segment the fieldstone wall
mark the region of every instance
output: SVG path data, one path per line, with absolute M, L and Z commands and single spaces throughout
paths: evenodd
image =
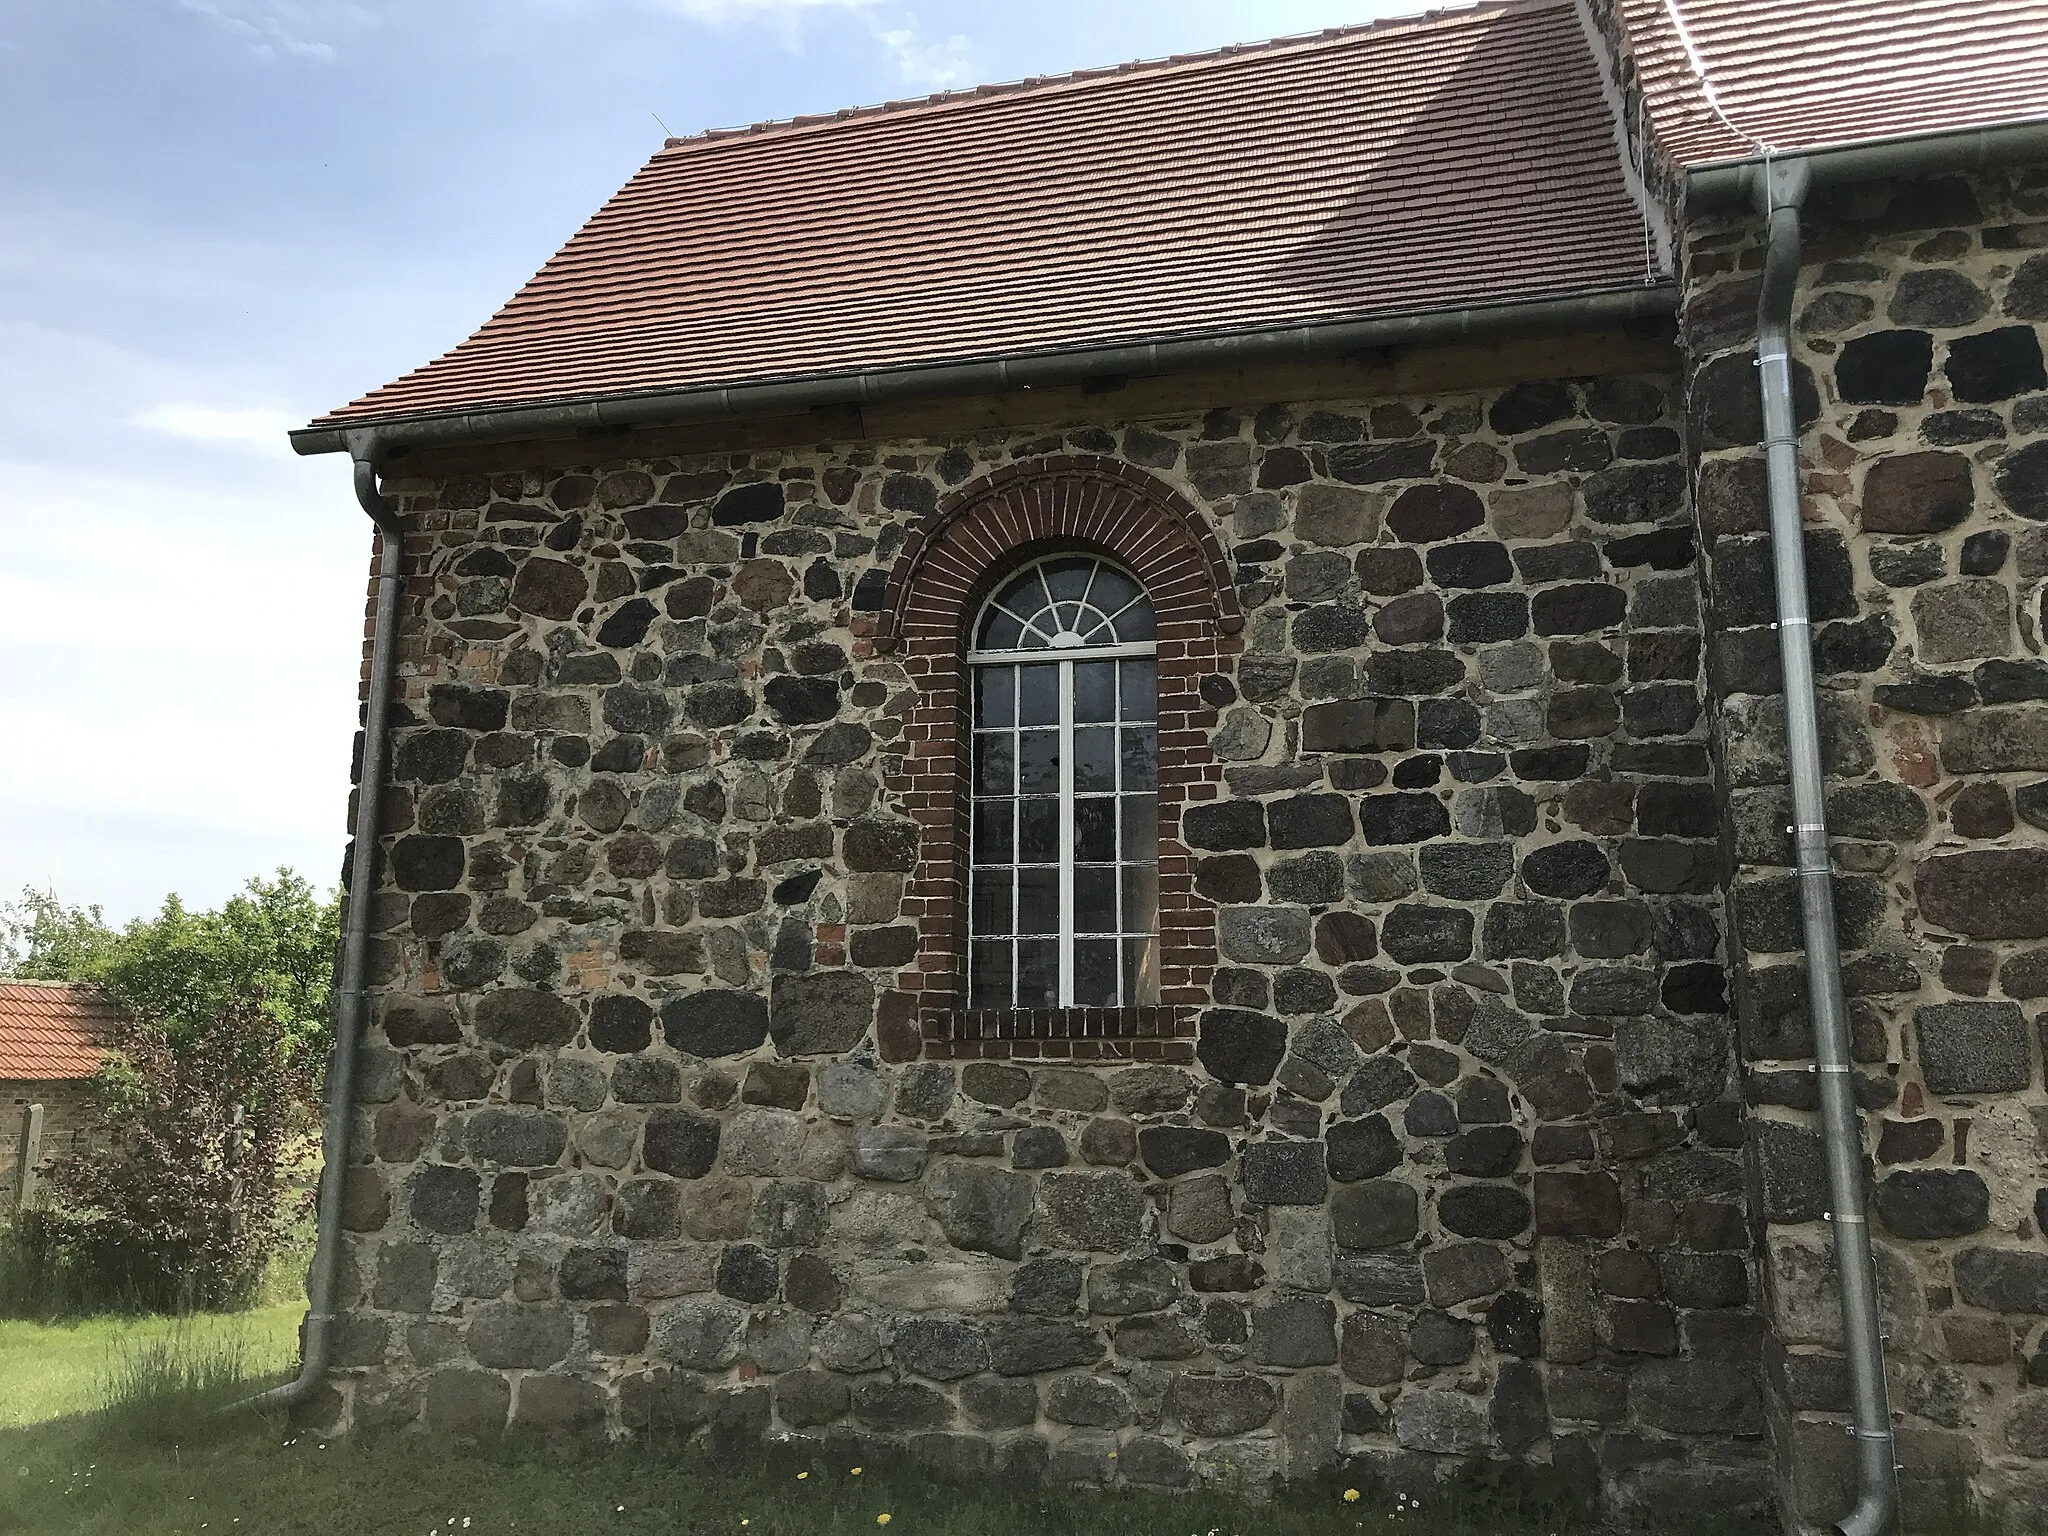
M 376 901 L 376 1026 L 350 1192 L 346 1340 L 325 1420 L 354 1428 L 829 1435 L 898 1439 L 941 1470 L 1166 1485 L 1302 1474 L 1356 1452 L 1407 1478 L 1466 1454 L 1548 1457 L 1626 1504 L 1684 1493 L 1742 1506 L 1768 1491 L 1734 1061 L 1722 980 L 1720 827 L 1703 702 L 1700 590 L 1673 378 L 1538 381 L 1440 398 L 1308 403 L 1122 424 L 390 483 L 411 527 L 402 710 Z M 1221 954 L 1190 1066 L 886 1060 L 873 1029 L 878 998 L 918 937 L 899 913 L 918 838 L 899 801 L 912 682 L 863 638 L 907 529 L 950 489 L 1007 464 L 1061 452 L 1103 456 L 1163 480 L 1215 523 L 1246 615 L 1242 656 L 1203 685 L 1223 790 L 1183 819 Z
M 1977 179 L 1861 186 L 1816 195 L 1795 315 L 1810 568 L 1843 936 L 1890 1339 L 1891 1386 L 1910 1512 L 1931 1529 L 1948 1517 L 1942 1500 L 1965 1482 L 1993 1502 L 2038 1504 L 2048 1492 L 2048 1253 L 2047 1106 L 2037 1053 L 2048 964 L 2048 664 L 2042 660 L 2048 556 L 2048 390 L 2040 340 L 2048 298 L 2048 173 L 2038 168 Z M 1791 1510 L 1818 1520 L 1846 1507 L 1850 1457 L 1822 1176 L 1795 881 L 1789 871 L 1783 727 L 1753 353 L 1760 224 L 1749 216 L 1690 227 L 1685 322 L 1700 528 L 1711 557 L 1711 673 L 1734 871 L 1730 903 L 1755 1214 L 1763 1221 L 1774 1409 Z

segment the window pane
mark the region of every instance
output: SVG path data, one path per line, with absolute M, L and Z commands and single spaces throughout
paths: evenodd
M 1072 1005 L 1083 1007 L 1115 1007 L 1118 981 L 1118 941 L 1114 940 L 1077 941 L 1075 947 L 1074 996 Z
M 1115 791 L 1115 729 L 1108 727 L 1078 729 L 1073 733 L 1075 757 L 1074 788 L 1077 793 Z
M 1016 1006 L 1023 1008 L 1050 1008 L 1058 1006 L 1058 947 L 1055 941 L 1021 940 L 1018 944 L 1018 973 Z
M 1018 858 L 1021 863 L 1057 863 L 1063 855 L 1059 821 L 1059 801 L 1054 797 L 1020 800 L 1020 844 Z
M 1107 566 L 1100 566 L 1088 597 L 1091 604 L 1107 614 L 1116 614 L 1141 594 L 1136 582 L 1122 572 Z
M 1082 862 L 1109 862 L 1116 858 L 1115 800 L 1107 797 L 1076 800 L 1075 805 L 1075 857 Z
M 1069 600 L 1079 599 L 1088 592 L 1092 578 L 1096 576 L 1097 562 L 1087 557 L 1070 557 L 1046 562 L 1041 568 L 1048 589 L 1056 599 Z
M 992 607 L 984 619 L 977 645 L 979 649 L 996 651 L 1018 649 L 1021 625 L 1017 618 L 1000 609 Z
M 1027 623 L 1045 607 L 1047 599 L 1037 567 L 1031 567 L 1021 572 L 1008 583 L 997 596 L 996 605 Z
M 1117 662 L 1109 661 L 1074 663 L 1074 718 L 1076 722 L 1106 722 L 1114 719 Z
M 1059 665 L 1025 665 L 1018 669 L 1019 685 L 1019 724 L 1027 726 L 1049 726 L 1059 724 Z
M 1074 894 L 1076 911 L 1074 925 L 1075 933 L 1114 933 L 1118 931 L 1116 924 L 1116 902 L 1117 870 L 1113 867 L 1081 867 L 1074 871 Z
M 1012 869 L 1004 868 L 975 870 L 973 878 L 970 932 L 977 936 L 1007 935 L 1013 931 L 1011 924 Z
M 1122 718 L 1127 721 L 1149 722 L 1155 720 L 1157 688 L 1155 662 L 1148 658 L 1122 660 L 1118 663 L 1122 701 Z
M 1150 1006 L 1158 1003 L 1157 941 L 1154 937 L 1124 939 L 1124 994 L 1127 1006 Z
M 1018 870 L 1017 915 L 1019 933 L 1049 934 L 1058 932 L 1059 896 L 1059 878 L 1057 869 L 1026 869 Z
M 1122 731 L 1122 787 L 1126 790 L 1148 790 L 1156 787 L 1156 758 L 1155 731 L 1150 728 L 1127 728 Z
M 978 864 L 1007 864 L 1012 862 L 1014 851 L 1013 842 L 1014 802 L 1006 800 L 984 800 L 977 803 L 974 810 L 974 861 Z
M 1154 612 L 1149 602 L 1142 601 L 1131 605 L 1116 616 L 1115 621 L 1119 639 L 1124 644 L 1154 639 Z
M 974 740 L 975 762 L 975 784 L 978 792 L 999 795 L 1013 794 L 1014 737 L 1008 733 L 976 734 Z
M 1018 736 L 1020 761 L 1019 789 L 1021 793 L 1030 794 L 1058 793 L 1059 787 L 1059 746 L 1058 733 L 1053 731 L 1026 731 Z
M 1013 667 L 984 667 L 975 670 L 975 727 L 1004 727 L 1014 723 L 1015 677 Z
M 1122 840 L 1122 857 L 1127 860 L 1148 863 L 1156 862 L 1158 844 L 1156 798 L 1149 794 L 1121 796 L 1123 815 Z
M 973 946 L 969 1007 L 979 1009 L 1005 1009 L 1011 1006 L 1011 943 L 1005 940 L 976 942 Z
M 1128 933 L 1151 933 L 1155 927 L 1157 900 L 1157 870 L 1153 865 L 1125 866 L 1122 872 L 1123 895 L 1121 931 Z

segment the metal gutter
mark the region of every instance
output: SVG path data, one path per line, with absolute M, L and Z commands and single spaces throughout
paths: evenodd
M 344 926 L 342 964 L 337 988 L 334 1043 L 326 1074 L 321 1173 L 317 1206 L 317 1242 L 307 1281 L 308 1308 L 298 1377 L 234 1406 L 288 1409 L 308 1398 L 323 1383 L 333 1356 L 343 1232 L 341 1220 L 356 1104 L 356 1085 L 367 1006 L 366 987 L 370 918 L 376 880 L 378 836 L 404 580 L 404 532 L 401 520 L 378 490 L 373 434 L 351 433 L 355 494 L 381 536 L 376 608 Z
M 380 454 L 411 448 L 483 441 L 510 441 L 739 418 L 795 414 L 817 408 L 1062 387 L 1103 379 L 1148 377 L 1211 367 L 1325 358 L 1385 347 L 1493 339 L 1667 317 L 1676 309 L 1676 288 L 1662 283 L 1515 303 L 1408 312 L 1330 324 L 1226 333 L 1121 346 L 1003 355 L 952 364 L 807 376 L 742 385 L 588 398 L 495 410 L 414 416 L 374 424 Z M 343 451 L 366 427 L 338 424 L 292 431 L 292 448 L 301 455 Z
M 1802 159 L 1774 160 L 1759 187 L 1759 208 L 1768 220 L 1768 242 L 1758 312 L 1758 349 L 1771 535 L 1779 619 L 1778 635 L 1787 719 L 1787 751 L 1793 810 L 1791 833 L 1798 880 L 1826 1164 L 1828 1199 L 1851 1389 L 1858 1486 L 1856 1507 L 1833 1526 L 1840 1536 L 1874 1536 L 1888 1527 L 1896 1501 L 1896 1470 L 1874 1265 L 1868 1229 L 1861 1118 L 1854 1098 L 1850 1042 L 1833 894 L 1799 485 L 1799 445 L 1790 362 L 1791 311 L 1801 263 L 1800 209 L 1808 188 L 1808 170 Z
M 1968 170 L 2032 159 L 2048 159 L 2048 121 L 2036 119 L 1994 126 L 1818 148 L 1799 152 L 1811 185 L 1827 185 L 1879 178 Z M 1685 178 L 1687 208 L 1713 209 L 1758 204 L 1768 196 L 1764 183 L 1770 159 L 1760 156 L 1692 168 Z

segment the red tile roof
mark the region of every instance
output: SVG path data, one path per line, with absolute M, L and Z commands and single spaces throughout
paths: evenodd
M 99 1044 L 122 1015 L 118 1007 L 95 989 L 80 985 L 0 979 L 0 1081 L 49 1081 L 89 1077 L 101 1063 Z
M 1755 157 L 1761 144 L 1785 152 L 2048 117 L 2048 0 L 1637 0 L 1619 0 L 1658 145 L 1681 168 Z
M 1625 188 L 1596 68 L 1569 0 L 1511 0 L 1247 48 L 670 142 L 496 315 L 456 350 L 322 419 L 321 425 L 915 366 L 1488 304 L 1642 285 L 1646 275 L 1644 224 Z

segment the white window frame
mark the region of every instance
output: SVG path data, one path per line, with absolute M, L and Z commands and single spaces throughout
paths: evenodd
M 1143 1007 L 1133 999 L 1112 1006 L 1074 1003 L 1075 928 L 1075 833 L 1074 670 L 1075 663 L 1158 657 L 1155 640 L 1098 645 L 1047 646 L 1001 650 L 968 649 L 964 658 L 968 670 L 966 706 L 969 743 L 979 734 L 975 717 L 975 673 L 983 667 L 1059 664 L 1059 832 L 1061 851 L 1057 881 L 1060 912 L 1056 927 L 1058 946 L 1058 1009 L 1087 1006 Z M 1136 585 L 1146 605 L 1152 604 L 1151 594 L 1142 581 L 1113 559 L 1086 551 L 1069 550 L 1046 555 L 1008 572 L 976 612 L 970 633 L 978 636 L 996 599 L 1022 575 L 1056 561 L 1085 558 L 1118 572 Z M 972 1005 L 975 931 L 973 921 L 973 871 L 978 868 L 976 810 L 983 798 L 970 770 L 968 818 L 968 878 L 963 927 L 968 945 L 965 993 Z M 1021 836 L 1021 826 L 1013 824 L 1011 930 L 1012 960 L 1009 1010 L 1017 1010 L 1016 941 L 1023 936 L 1016 904 L 1016 839 Z M 1118 757 L 1118 788 L 1112 796 L 1118 803 L 1117 869 L 1126 867 L 1122 845 L 1122 766 Z M 1118 894 L 1118 995 L 1124 992 L 1123 944 L 1132 936 L 1121 933 L 1121 885 Z M 1156 805 L 1159 754 L 1155 681 L 1153 724 L 1153 793 Z M 1158 903 L 1154 896 L 1151 939 L 1156 949 L 1160 941 Z M 1021 816 L 1021 797 L 1014 793 L 1006 797 Z M 1019 740 L 1019 728 L 1013 725 L 1009 731 L 1012 741 Z M 1155 834 L 1153 866 L 1156 880 L 1157 859 Z

